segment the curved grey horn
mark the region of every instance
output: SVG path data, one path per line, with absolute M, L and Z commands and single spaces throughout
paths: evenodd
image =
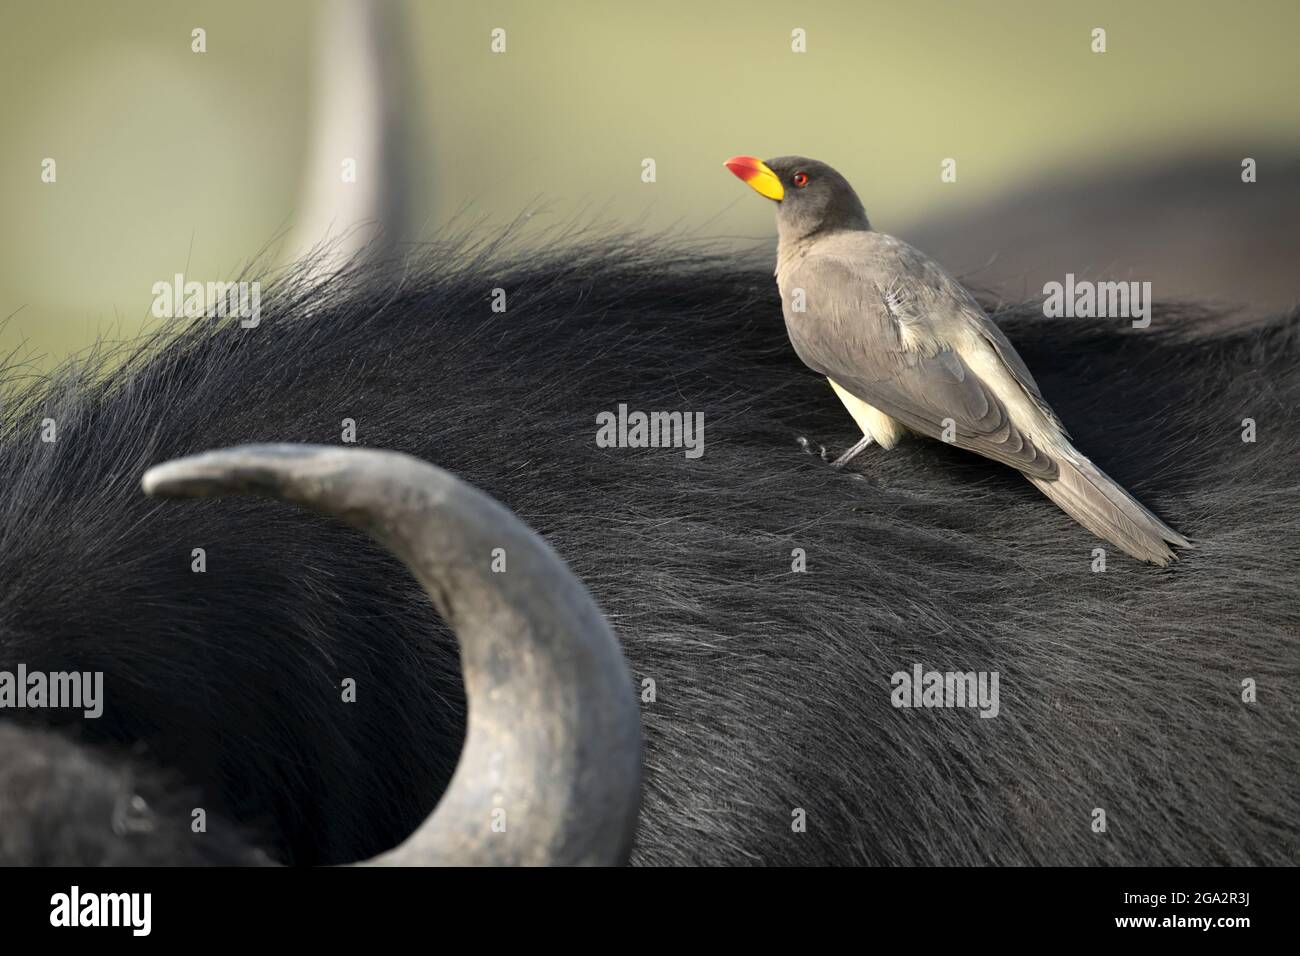
M 468 726 L 464 748 L 452 781 L 435 811 L 404 844 L 370 862 L 400 865 L 622 864 L 629 853 L 640 802 L 641 750 L 639 720 L 631 679 L 617 642 L 586 589 L 547 545 L 499 503 L 438 468 L 400 453 L 306 445 L 250 445 L 183 458 L 151 468 L 141 481 L 146 494 L 174 497 L 251 494 L 288 500 L 342 519 L 367 532 L 401 559 L 419 580 L 459 639 L 468 703 Z M 504 549 L 506 571 L 494 574 L 491 566 L 496 548 Z

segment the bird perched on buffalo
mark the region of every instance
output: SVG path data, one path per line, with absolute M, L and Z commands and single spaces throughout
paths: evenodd
M 890 450 L 907 431 L 946 441 L 1016 469 L 1084 527 L 1141 560 L 1164 566 L 1177 557 L 1170 545 L 1187 548 L 1190 543 L 1144 507 L 1072 445 L 1063 424 L 1045 400 L 1022 358 L 973 297 L 936 263 L 903 241 L 873 230 L 860 200 L 845 178 L 825 163 L 791 155 L 765 162 L 750 156 L 735 156 L 724 164 L 757 192 L 777 203 L 778 249 L 776 276 L 789 337 L 801 361 L 827 378 L 865 436 L 833 463 L 838 468 L 873 443 Z

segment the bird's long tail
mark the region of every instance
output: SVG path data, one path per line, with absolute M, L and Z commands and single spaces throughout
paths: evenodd
M 1059 476 L 1052 479 L 1028 477 L 1033 484 L 1079 523 L 1099 537 L 1111 542 L 1133 557 L 1163 566 L 1178 558 L 1169 545 L 1185 548 L 1194 547 L 1190 542 L 1159 519 L 1084 456 L 1072 448 L 1058 459 Z

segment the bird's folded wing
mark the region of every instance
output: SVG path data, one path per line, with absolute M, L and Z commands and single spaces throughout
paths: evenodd
M 871 280 L 840 260 L 806 261 L 790 281 L 805 290 L 806 312 L 786 315 L 791 341 L 803 361 L 863 401 L 916 432 L 951 443 L 1040 478 L 1053 478 L 1058 473 L 1056 463 L 1013 423 L 1006 407 L 956 352 L 945 344 L 943 333 L 919 310 L 946 305 L 927 296 L 910 296 L 906 288 Z
M 994 349 L 1022 389 L 1046 419 L 1056 427 L 1064 437 L 1069 438 L 1069 433 L 1052 408 L 1048 405 L 1026 365 L 999 327 L 980 310 L 978 304 L 974 304 L 972 299 L 973 307 L 979 311 L 978 319 L 979 331 Z

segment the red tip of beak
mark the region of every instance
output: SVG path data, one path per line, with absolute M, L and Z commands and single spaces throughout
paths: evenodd
M 742 155 L 732 157 L 725 161 L 724 165 L 737 177 L 747 182 L 757 176 L 762 168 L 762 161 L 755 157 Z

